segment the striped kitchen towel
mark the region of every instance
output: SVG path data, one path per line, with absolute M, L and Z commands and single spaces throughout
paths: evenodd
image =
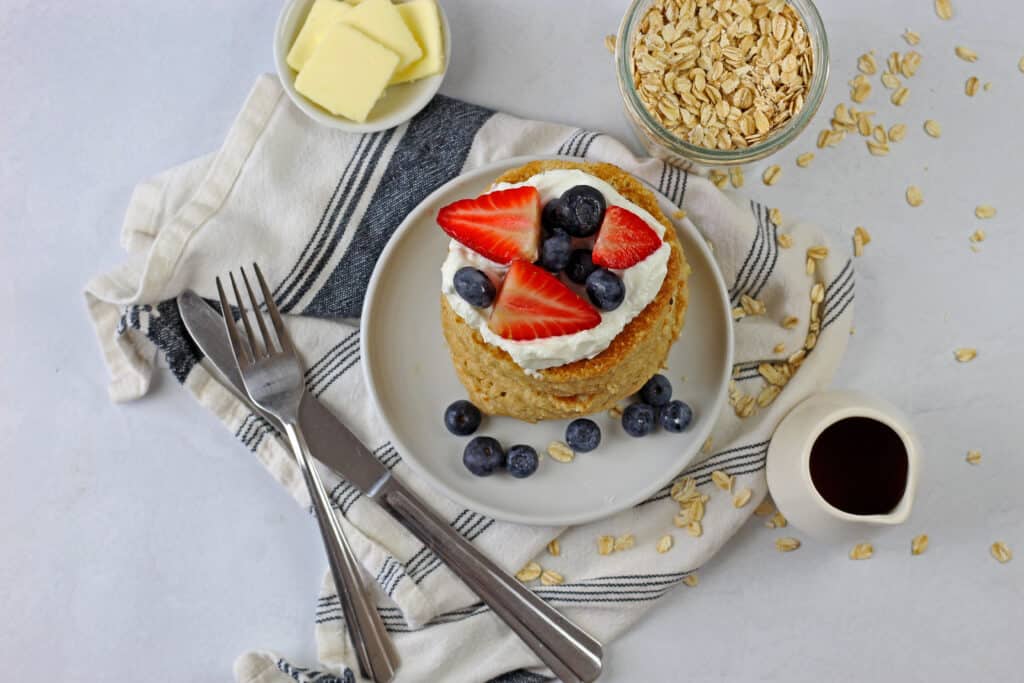
M 112 376 L 110 393 L 119 402 L 145 394 L 158 357 L 303 506 L 308 496 L 286 447 L 272 427 L 211 377 L 183 329 L 173 297 L 189 286 L 212 300 L 214 277 L 247 262 L 260 262 L 304 358 L 308 387 L 394 471 L 479 548 L 513 573 L 534 558 L 567 578 L 561 586 L 536 585 L 536 592 L 606 642 L 638 620 L 657 600 L 693 574 L 741 527 L 766 493 L 764 458 L 775 424 L 796 402 L 827 385 L 843 354 L 851 325 L 854 282 L 851 260 L 837 249 L 817 263 L 812 275 L 805 268 L 806 249 L 826 242 L 820 229 L 795 222 L 779 226 L 764 205 L 729 198 L 707 180 L 652 159 L 635 157 L 624 145 L 599 132 L 521 119 L 438 95 L 415 119 L 393 130 L 357 136 L 317 126 L 292 106 L 275 77 L 259 78 L 220 150 L 139 184 L 128 208 L 121 239 L 129 255 L 122 266 L 89 282 L 84 295 Z M 431 191 L 470 168 L 516 156 L 556 154 L 612 162 L 645 180 L 681 207 L 712 245 L 737 310 L 735 385 L 705 453 L 685 472 L 710 499 L 699 538 L 672 526 L 678 507 L 668 486 L 646 502 L 598 523 L 571 528 L 537 528 L 504 523 L 459 507 L 424 486 L 390 443 L 368 400 L 362 378 L 357 323 L 366 286 L 377 256 L 403 218 Z M 538 661 L 437 558 L 353 488 L 325 470 L 333 502 L 359 558 L 379 587 L 379 608 L 403 657 L 399 681 L 543 680 Z M 317 600 L 311 604 L 320 661 L 307 670 L 266 651 L 245 654 L 236 661 L 236 679 L 245 683 L 297 680 L 354 681 L 338 600 L 326 575 Z M 774 402 L 767 401 L 764 364 L 786 367 L 789 352 L 813 346 Z M 740 509 L 710 482 L 715 469 L 735 476 L 735 490 L 752 489 L 752 500 Z M 603 556 L 596 549 L 598 535 L 634 536 L 635 548 Z M 809 292 L 816 282 L 824 288 L 815 346 L 809 338 Z M 655 543 L 666 533 L 676 536 L 672 552 L 656 553 Z M 561 542 L 557 558 L 544 551 L 554 537 Z M 796 325 L 783 328 L 781 320 L 792 315 Z

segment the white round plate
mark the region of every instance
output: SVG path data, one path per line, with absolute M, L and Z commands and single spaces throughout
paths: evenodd
M 667 375 L 674 386 L 674 396 L 688 402 L 695 414 L 693 425 L 682 435 L 659 431 L 641 439 L 628 436 L 606 412 L 591 416 L 602 428 L 602 444 L 593 453 L 579 454 L 571 464 L 558 463 L 545 454 L 547 443 L 563 439 L 568 419 L 531 424 L 511 418 L 486 416 L 477 434 L 494 436 L 506 447 L 519 443 L 531 444 L 542 455 L 538 472 L 524 480 L 499 473 L 482 479 L 471 474 L 462 465 L 462 450 L 471 437 L 453 437 L 443 425 L 443 411 L 453 401 L 467 397 L 453 367 L 440 325 L 440 267 L 447 254 L 449 239 L 434 222 L 438 209 L 452 201 L 484 193 L 497 176 L 530 160 L 520 157 L 497 163 L 457 177 L 426 198 L 401 224 L 379 258 L 370 281 L 361 321 L 361 344 L 365 377 L 372 397 L 401 456 L 436 489 L 467 508 L 503 520 L 534 525 L 567 525 L 587 522 L 613 514 L 647 499 L 688 465 L 707 438 L 725 400 L 732 362 L 733 346 L 731 314 L 724 281 L 702 236 L 687 219 L 677 232 L 693 271 L 689 281 L 690 297 L 684 330 L 669 354 Z M 658 194 L 661 209 L 667 216 L 678 209 Z
M 295 89 L 296 72 L 287 65 L 286 57 L 312 5 L 314 0 L 287 0 L 279 16 L 274 35 L 274 58 L 277 74 L 288 96 L 298 108 L 315 121 L 323 125 L 354 133 L 367 133 L 389 129 L 399 125 L 410 119 L 426 106 L 438 91 L 450 64 L 451 57 L 450 30 L 447 18 L 441 5 L 437 3 L 441 24 L 445 56 L 444 70 L 439 74 L 407 83 L 388 87 L 382 98 L 376 103 L 366 122 L 361 123 L 342 117 L 334 115 L 306 98 Z

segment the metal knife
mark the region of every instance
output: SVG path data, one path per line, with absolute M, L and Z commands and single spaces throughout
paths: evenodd
M 392 515 L 438 556 L 457 575 L 507 624 L 558 678 L 567 683 L 589 683 L 601 674 L 603 648 L 599 642 L 538 597 L 521 583 L 486 557 L 389 472 L 355 436 L 314 397 L 307 393 L 300 407 L 299 424 L 306 434 L 309 447 L 314 457 L 337 473 Z M 220 314 L 193 291 L 187 290 L 177 297 L 180 315 L 192 339 L 238 397 L 278 427 L 277 420 L 262 412 L 249 401 L 235 363 Z

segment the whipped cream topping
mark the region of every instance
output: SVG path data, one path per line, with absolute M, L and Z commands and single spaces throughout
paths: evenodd
M 491 309 L 474 307 L 456 293 L 453 282 L 456 271 L 465 266 L 476 268 L 493 276 L 503 277 L 509 267 L 493 262 L 453 240 L 449 246 L 449 253 L 441 268 L 443 293 L 452 309 L 469 325 L 478 331 L 486 342 L 505 350 L 517 364 L 531 375 L 540 370 L 567 364 L 582 359 L 592 358 L 605 350 L 630 321 L 640 313 L 656 296 L 666 275 L 671 246 L 665 242 L 647 258 L 624 270 L 613 270 L 623 281 L 626 290 L 624 301 L 613 311 L 599 311 L 602 320 L 596 327 L 571 334 L 531 340 L 508 340 L 495 333 L 486 325 Z M 663 239 L 666 228 L 649 213 L 624 197 L 609 184 L 600 179 L 576 169 L 546 171 L 517 184 L 501 183 L 494 185 L 491 191 L 531 185 L 538 189 L 542 205 L 562 195 L 566 190 L 578 185 L 588 185 L 601 192 L 608 206 L 620 206 L 639 216 Z M 584 288 L 562 279 L 567 285 L 586 299 Z

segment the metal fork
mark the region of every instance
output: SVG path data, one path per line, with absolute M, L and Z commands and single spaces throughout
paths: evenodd
M 398 663 L 397 655 L 376 609 L 368 597 L 360 576 L 360 567 L 331 509 L 330 500 L 311 456 L 298 421 L 298 409 L 305 390 L 302 367 L 259 266 L 252 265 L 276 334 L 276 345 L 260 311 L 260 307 L 243 267 L 241 275 L 263 343 L 255 335 L 233 273 L 229 277 L 245 335 L 244 340 L 232 316 L 227 298 L 219 276 L 216 281 L 226 329 L 246 391 L 255 404 L 280 420 L 307 485 L 327 552 L 330 567 L 363 677 L 381 683 L 393 680 Z

